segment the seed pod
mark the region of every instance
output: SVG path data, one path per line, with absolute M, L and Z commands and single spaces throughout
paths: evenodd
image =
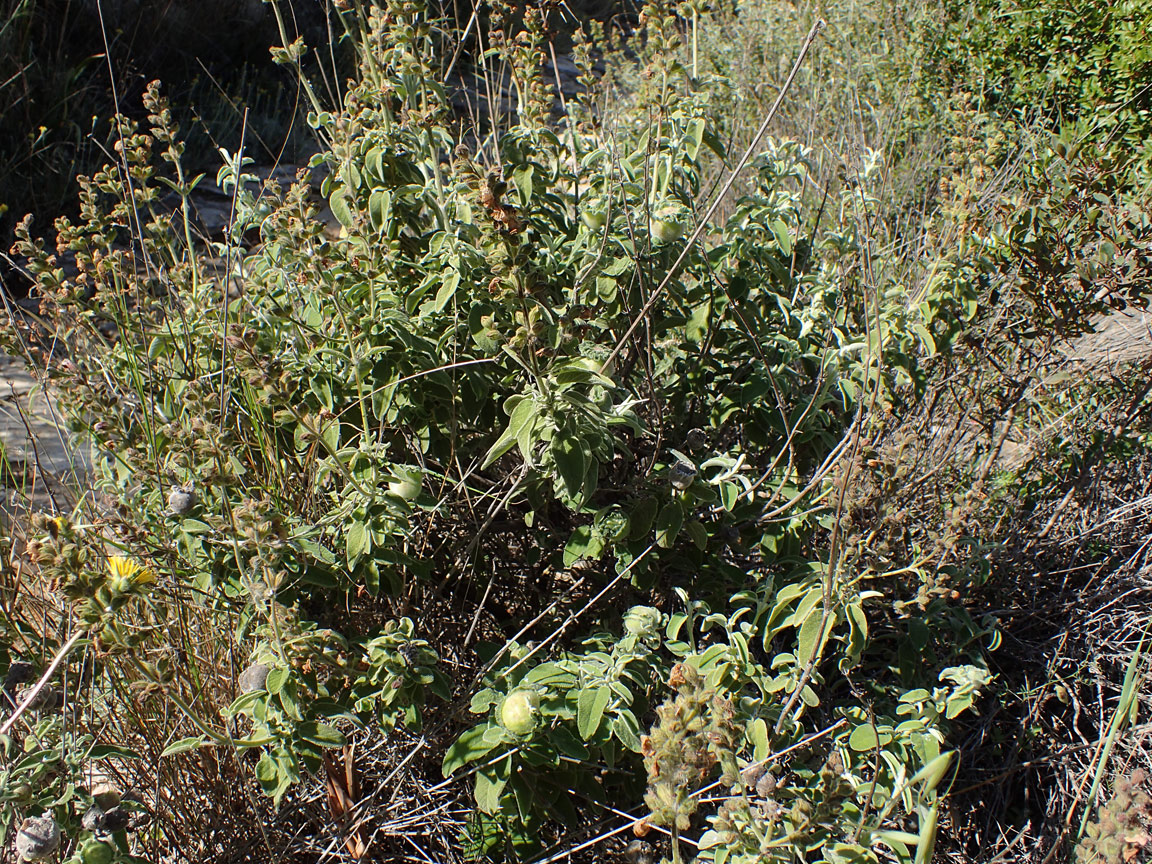
M 741 772 L 741 779 L 745 787 L 749 789 L 755 788 L 758 782 L 766 774 L 766 765 L 762 762 L 756 762 L 744 768 Z
M 629 635 L 654 634 L 659 627 L 662 619 L 661 613 L 656 608 L 648 606 L 633 606 L 625 614 L 623 618 L 625 630 Z
M 668 473 L 669 481 L 674 488 L 681 491 L 688 489 L 692 484 L 697 474 L 697 470 L 694 466 L 678 460 L 673 466 L 671 466 Z
M 63 698 L 58 690 L 46 683 L 35 695 L 28 706 L 29 710 L 41 713 L 49 712 L 58 709 L 63 703 Z M 31 689 L 31 686 L 17 690 L 17 702 L 21 703 Z
M 770 773 L 765 773 L 757 782 L 755 788 L 758 795 L 764 798 L 768 798 L 775 792 L 777 785 L 776 778 Z
M 685 222 L 686 213 L 683 208 L 669 204 L 657 208 L 653 213 L 649 221 L 650 233 L 653 240 L 657 245 L 673 242 L 683 237 L 685 232 Z
M 422 654 L 419 648 L 409 643 L 403 643 L 397 647 L 397 651 L 407 666 L 411 667 L 421 665 Z
M 10 665 L 3 682 L 3 690 L 10 693 L 19 685 L 26 683 L 34 678 L 34 668 L 31 663 L 24 661 L 13 661 Z
M 406 501 L 412 501 L 420 495 L 422 487 L 422 480 L 421 473 L 415 469 L 403 467 L 395 467 L 393 471 L 395 478 L 388 485 L 388 489 L 391 494 Z
M 87 809 L 82 817 L 81 824 L 86 831 L 96 832 L 104 830 L 106 811 L 99 804 L 95 804 Z
M 638 839 L 634 839 L 628 845 L 625 851 L 625 855 L 631 864 L 651 864 L 655 861 L 654 850 L 651 843 Z
M 198 498 L 193 488 L 172 486 L 167 500 L 170 513 L 176 516 L 185 516 L 197 505 Z
M 238 686 L 241 693 L 249 693 L 264 689 L 267 677 L 270 670 L 266 664 L 258 663 L 253 663 L 242 672 L 238 678 Z
M 29 817 L 24 820 L 17 834 L 14 845 L 19 858 L 26 861 L 42 860 L 52 855 L 60 845 L 60 829 L 53 817 L 47 816 Z
M 122 796 L 120 790 L 108 783 L 101 783 L 92 790 L 92 796 L 95 804 L 104 810 L 109 810 L 119 805 Z
M 103 821 L 102 832 L 111 834 L 126 829 L 131 821 L 131 814 L 119 807 L 115 807 L 105 813 Z
M 689 450 L 694 451 L 701 449 L 707 442 L 706 434 L 699 428 L 691 428 L 688 432 L 685 438 L 685 445 Z

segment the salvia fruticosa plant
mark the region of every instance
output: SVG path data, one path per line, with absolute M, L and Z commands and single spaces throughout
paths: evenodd
M 560 102 L 548 74 L 554 8 L 491 3 L 473 66 L 491 82 L 506 76 L 512 105 L 494 97 L 481 118 L 462 120 L 440 71 L 454 51 L 450 28 L 418 0 L 336 5 L 359 66 L 338 105 L 314 104 L 309 120 L 324 148 L 289 189 L 260 183 L 242 152 L 227 153 L 217 181 L 236 198 L 233 224 L 207 257 L 193 231 L 181 140 L 158 84 L 146 89 L 147 123 L 116 117 L 114 161 L 81 183 L 81 218 L 57 221 L 55 251 L 22 225 L 18 249 L 35 277 L 42 324 L 6 338 L 43 364 L 78 435 L 90 443 L 102 503 L 37 521 L 31 553 L 42 587 L 68 602 L 67 632 L 82 631 L 87 675 L 127 681 L 165 706 L 161 767 L 210 751 L 241 751 L 264 792 L 278 803 L 321 775 L 327 754 L 352 740 L 422 729 L 431 749 L 408 767 L 466 793 L 470 813 L 457 842 L 462 855 L 524 861 L 618 825 L 674 862 L 929 862 L 953 759 L 949 730 L 992 680 L 982 661 L 983 630 L 956 601 L 964 587 L 987 576 L 987 556 L 956 518 L 906 561 L 880 541 L 903 534 L 899 514 L 867 513 L 900 479 L 884 476 L 873 446 L 895 410 L 925 390 L 934 355 L 946 353 L 978 314 L 979 275 L 939 262 L 917 287 L 878 278 L 870 240 L 886 165 L 879 154 L 860 154 L 840 185 L 816 177 L 814 155 L 795 141 L 764 137 L 749 155 L 737 196 L 712 209 L 724 177 L 746 154 L 731 151 L 714 71 L 682 64 L 685 22 L 708 14 L 652 0 L 629 38 L 632 89 L 606 93 L 599 57 L 614 37 L 599 28 L 574 38 L 582 90 Z M 31 758 L 5 771 L 4 828 L 12 838 L 25 818 L 53 820 L 80 861 L 130 856 L 136 835 L 84 824 L 95 799 L 73 762 L 126 754 L 132 742 L 79 740 L 47 713 L 19 733 Z M 234 663 L 215 669 L 189 662 L 186 639 L 226 643 Z M 276 59 L 305 75 L 307 46 L 285 39 Z M 984 265 L 992 271 L 1003 248 L 974 233 Z M 72 254 L 78 272 L 66 273 L 55 255 Z M 330 231 L 318 212 L 318 198 L 339 225 Z

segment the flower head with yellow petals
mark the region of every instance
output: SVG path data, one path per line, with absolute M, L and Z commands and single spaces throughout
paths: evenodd
M 152 583 L 156 581 L 157 577 L 154 571 L 127 557 L 117 555 L 113 555 L 108 558 L 107 564 L 110 575 L 110 582 L 124 592 L 131 587 Z

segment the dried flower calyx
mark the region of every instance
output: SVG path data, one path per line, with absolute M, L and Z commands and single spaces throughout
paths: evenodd
M 19 859 L 26 861 L 42 860 L 52 855 L 59 846 L 61 835 L 59 826 L 53 817 L 47 815 L 36 817 L 29 817 L 24 820 L 17 833 L 14 844 L 15 850 Z
M 261 663 L 252 663 L 238 677 L 238 687 L 241 693 L 250 693 L 264 689 L 270 669 L 268 665 Z
M 644 801 L 653 813 L 649 818 L 652 823 L 687 830 L 699 802 L 691 793 L 708 782 L 716 769 L 720 769 L 722 782 L 730 786 L 740 782 L 734 751 L 741 732 L 734 721 L 734 709 L 731 702 L 705 686 L 703 676 L 689 664 L 677 664 L 671 671 L 668 683 L 679 694 L 658 709 L 658 722 L 642 740 L 642 752 L 648 773 L 648 790 Z
M 1087 823 L 1083 837 L 1075 848 L 1075 861 L 1079 864 L 1109 864 L 1136 861 L 1152 841 L 1148 830 L 1152 820 L 1152 800 L 1142 787 L 1147 779 L 1144 772 L 1138 769 L 1128 778 L 1118 779 L 1112 799 L 1099 812 L 1095 821 Z
M 169 511 L 173 516 L 184 516 L 191 512 L 198 502 L 198 498 L 193 487 L 187 486 L 172 486 L 167 499 Z

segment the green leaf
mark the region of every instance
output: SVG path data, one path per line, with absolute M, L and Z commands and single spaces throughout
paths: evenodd
M 336 453 L 339 449 L 340 435 L 340 423 L 337 419 L 326 422 L 321 432 L 321 437 L 327 446 L 328 450 L 332 453 Z
M 349 526 L 345 534 L 346 548 L 346 555 L 348 566 L 354 567 L 362 556 L 371 549 L 371 539 L 366 524 L 362 521 L 356 521 Z
M 842 672 L 847 672 L 859 662 L 867 643 L 868 635 L 868 622 L 860 601 L 848 603 L 845 609 L 849 626 L 849 636 L 844 655 L 839 662 L 839 667 Z
M 346 174 L 349 186 L 356 190 L 363 184 L 363 176 L 356 162 L 349 161 L 345 167 L 347 172 L 341 172 Z
M 753 745 L 753 759 L 758 762 L 767 759 L 771 754 L 770 742 L 767 723 L 763 718 L 755 718 L 748 727 L 747 738 Z
M 441 286 L 436 295 L 434 306 L 435 312 L 442 312 L 455 295 L 461 279 L 461 274 L 454 269 L 450 269 L 444 278 Z
M 508 427 L 487 453 L 481 468 L 486 468 L 515 445 L 519 443 L 526 460 L 530 462 L 529 456 L 531 452 L 530 436 L 537 418 L 537 407 L 534 399 L 527 396 L 520 396 L 511 409 Z
M 578 698 L 577 729 L 582 739 L 588 741 L 599 729 L 604 712 L 609 702 L 611 694 L 611 689 L 607 685 L 594 688 L 586 688 L 581 691 Z
M 780 248 L 784 255 L 791 255 L 792 251 L 792 240 L 787 226 L 782 220 L 776 219 L 769 226 Z
M 598 559 L 606 545 L 604 539 L 588 525 L 576 527 L 563 551 L 563 567 L 570 567 L 581 559 Z
M 683 523 L 684 514 L 683 505 L 679 500 L 674 500 L 667 503 L 660 512 L 655 523 L 657 545 L 664 549 L 672 547 Z
M 271 670 L 266 677 L 265 690 L 272 695 L 278 694 L 288 679 L 290 673 L 288 669 L 283 667 L 279 667 Z
M 730 512 L 735 506 L 739 498 L 740 492 L 740 488 L 734 483 L 726 481 L 720 484 L 719 490 L 720 494 L 721 502 L 725 510 Z
M 90 761 L 98 761 L 109 758 L 128 759 L 141 759 L 142 753 L 128 748 L 115 745 L 95 745 L 88 750 L 86 758 Z
M 304 740 L 325 747 L 339 747 L 345 744 L 345 736 L 332 726 L 315 721 L 307 721 L 297 726 L 297 735 Z
M 575 675 L 569 671 L 552 662 L 546 662 L 535 667 L 524 676 L 524 682 L 552 688 L 556 690 L 567 690 L 575 685 Z
M 551 451 L 556 466 L 569 497 L 576 498 L 580 496 L 587 468 L 587 461 L 584 441 L 575 436 L 559 438 L 553 441 Z
M 708 544 L 708 535 L 707 530 L 701 522 L 694 520 L 686 524 L 685 529 L 693 543 L 698 549 L 702 551 L 706 549 Z
M 695 161 L 705 132 L 705 120 L 700 117 L 696 117 L 688 123 L 684 137 L 684 150 L 685 154 L 689 160 Z
M 294 679 L 287 679 L 277 696 L 277 697 L 285 713 L 294 720 L 301 721 L 303 717 L 300 711 L 297 695 L 297 685 Z
M 477 805 L 482 812 L 494 815 L 499 809 L 499 803 L 500 797 L 507 783 L 511 764 L 511 756 L 494 765 L 486 767 L 477 772 L 474 793 Z
M 530 466 L 534 465 L 534 452 L 536 441 L 535 433 L 538 425 L 538 409 L 534 400 L 527 399 L 517 405 L 517 410 L 524 406 L 521 413 L 522 420 L 514 413 L 510 420 L 510 428 L 515 436 L 518 447 L 526 463 Z
M 485 741 L 485 732 L 490 728 L 486 725 L 481 725 L 468 730 L 461 734 L 447 750 L 442 763 L 442 776 L 449 777 L 456 771 L 471 762 L 479 760 L 489 753 L 496 745 L 497 741 L 489 742 Z
M 339 189 L 331 195 L 329 203 L 332 211 L 338 222 L 346 229 L 351 230 L 354 224 L 354 217 L 349 198 L 343 189 Z
M 604 274 L 610 276 L 619 276 L 631 273 L 635 263 L 632 258 L 622 257 L 615 259 L 608 265 L 604 269 Z
M 659 508 L 659 501 L 653 497 L 647 497 L 635 503 L 628 518 L 628 535 L 631 540 L 639 540 L 646 537 L 652 526 Z
M 391 221 L 391 197 L 388 191 L 384 189 L 374 189 L 370 195 L 368 205 L 369 216 L 373 229 L 378 232 L 383 232 L 389 225 Z
M 194 750 L 199 748 L 205 744 L 205 740 L 203 736 L 194 736 L 177 740 L 165 747 L 161 754 L 161 758 L 176 755 Z
M 487 712 L 489 708 L 500 700 L 500 694 L 496 691 L 490 688 L 484 688 L 472 696 L 469 708 L 470 712 L 476 714 L 483 714 Z
M 707 335 L 709 330 L 711 314 L 711 300 L 709 299 L 695 308 L 685 326 L 685 335 L 688 340 L 694 343 L 701 343 Z
M 818 661 L 830 628 L 825 625 L 821 606 L 815 606 L 809 613 L 800 628 L 797 643 L 797 659 L 802 664 Z
M 934 338 L 928 327 L 921 321 L 915 320 L 911 322 L 911 327 L 921 342 L 929 357 L 937 353 L 937 346 Z
M 940 783 L 950 766 L 953 756 L 953 752 L 949 751 L 940 754 L 929 762 L 914 775 L 908 785 L 915 785 L 922 782 L 921 795 L 933 792 Z
M 519 194 L 521 206 L 527 206 L 531 200 L 533 191 L 533 166 L 530 164 L 518 166 L 513 172 L 512 176 L 513 182 L 517 189 Z
M 331 379 L 325 376 L 317 375 L 312 378 L 309 383 L 309 388 L 313 394 L 315 394 L 322 405 L 329 410 L 333 410 L 334 404 Z
M 386 179 L 384 172 L 384 149 L 378 146 L 370 149 L 364 156 L 364 165 L 374 179 L 382 181 Z
M 878 746 L 884 746 L 891 742 L 892 738 L 891 732 L 884 727 L 875 728 L 867 723 L 854 728 L 849 737 L 849 746 L 853 751 L 862 752 L 874 750 Z
M 915 864 L 930 864 L 933 858 L 938 826 L 938 809 L 935 802 L 930 805 L 922 805 L 917 808 L 917 812 L 920 828 L 916 851 Z
M 641 744 L 639 726 L 634 714 L 626 709 L 621 711 L 612 718 L 612 731 L 616 738 L 629 750 L 636 753 L 640 752 Z
M 261 785 L 266 791 L 274 787 L 278 776 L 278 765 L 276 761 L 269 753 L 265 752 L 260 756 L 255 769 L 256 776 Z
M 557 726 L 548 733 L 548 741 L 562 754 L 570 758 L 583 761 L 588 759 L 588 750 L 580 740 L 565 726 Z

